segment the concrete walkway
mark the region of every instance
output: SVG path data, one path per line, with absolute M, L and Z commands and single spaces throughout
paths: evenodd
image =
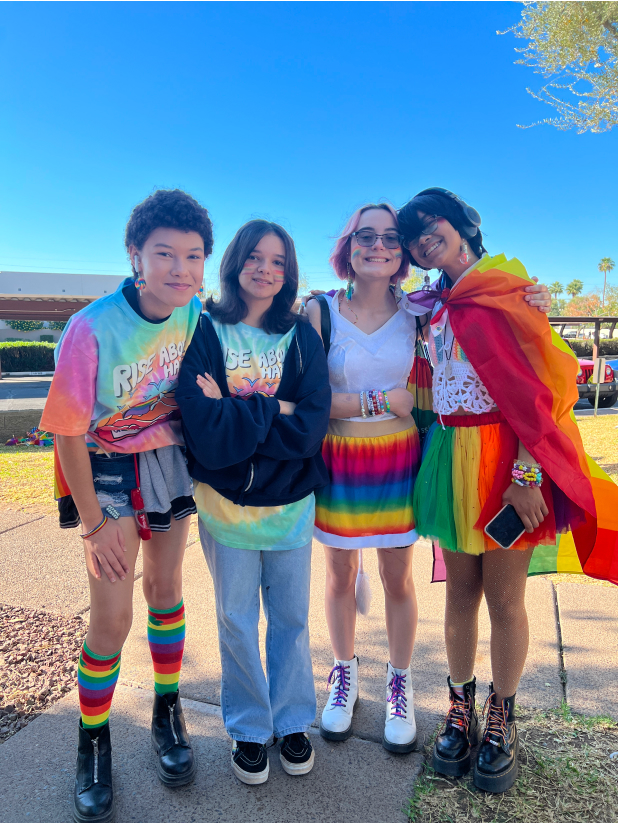
M 211 820 L 229 823 L 236 820 L 311 823 L 346 817 L 366 823 L 404 823 L 403 809 L 422 764 L 421 752 L 399 757 L 386 752 L 381 745 L 384 711 L 385 671 L 388 658 L 384 625 L 384 605 L 374 551 L 365 551 L 365 565 L 370 574 L 374 596 L 369 616 L 358 620 L 357 651 L 360 658 L 361 702 L 354 719 L 354 736 L 345 743 L 326 743 L 315 730 L 316 766 L 310 775 L 292 779 L 281 770 L 277 749 L 270 749 L 271 775 L 266 785 L 250 788 L 236 781 L 229 768 L 230 742 L 223 729 L 218 702 L 220 671 L 212 585 L 198 541 L 188 546 L 184 570 L 184 589 L 187 612 L 187 640 L 181 686 L 188 726 L 199 760 L 198 776 L 192 786 L 171 792 L 158 782 L 148 733 L 152 696 L 152 670 L 146 636 L 146 607 L 138 580 L 135 587 L 133 629 L 123 651 L 122 667 L 111 719 L 118 822 L 160 823 Z M 573 710 L 618 717 L 618 687 L 616 683 L 618 589 L 575 582 L 554 584 L 545 578 L 530 578 L 527 593 L 531 630 L 530 652 L 518 696 L 519 704 L 537 708 L 558 708 L 565 693 Z M 70 819 L 78 708 L 76 689 L 0 747 L 1 820 L 13 823 L 63 823 Z M 87 616 L 87 588 L 78 536 L 58 530 L 55 518 L 14 514 L 0 522 L 0 599 L 4 602 Z M 420 621 L 412 669 L 420 748 L 440 721 L 446 705 L 446 664 L 443 638 L 444 584 L 430 584 L 432 554 L 427 544 L 417 545 L 415 564 Z M 324 563 L 322 546 L 314 544 L 310 628 L 319 713 L 328 695 L 325 686 L 332 659 L 323 609 Z M 483 701 L 490 678 L 488 613 L 483 605 L 476 673 L 479 683 L 479 702 Z

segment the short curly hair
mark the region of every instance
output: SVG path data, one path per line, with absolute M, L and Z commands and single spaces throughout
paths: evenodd
M 205 258 L 211 254 L 213 246 L 212 223 L 207 210 L 188 194 L 180 189 L 172 190 L 157 190 L 133 209 L 125 230 L 125 244 L 127 251 L 132 244 L 141 251 L 149 236 L 158 228 L 171 228 L 186 232 L 195 231 L 203 238 Z

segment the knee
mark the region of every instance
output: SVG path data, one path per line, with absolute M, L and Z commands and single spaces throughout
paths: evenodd
M 348 594 L 350 590 L 354 590 L 357 573 L 357 569 L 351 566 L 346 565 L 328 569 L 327 574 L 327 587 L 332 595 L 337 596 Z
M 411 570 L 407 573 L 400 575 L 389 574 L 385 570 L 380 568 L 380 576 L 385 594 L 389 599 L 399 602 L 403 602 L 413 597 L 415 593 L 413 578 Z
M 486 599 L 491 622 L 501 624 L 513 624 L 526 615 L 524 599 L 514 598 L 508 590 L 497 594 L 486 595 Z
M 104 619 L 91 622 L 88 633 L 89 641 L 88 645 L 93 645 L 92 652 L 105 655 L 113 654 L 123 646 L 132 625 L 132 610 L 128 608 L 118 610 L 112 615 L 106 615 Z
M 144 573 L 142 585 L 145 598 L 150 607 L 155 608 L 171 608 L 179 602 L 182 596 L 182 579 L 180 574 L 171 575 L 165 578 L 152 574 L 148 574 Z

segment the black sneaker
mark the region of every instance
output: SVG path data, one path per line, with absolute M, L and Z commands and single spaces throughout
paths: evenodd
M 269 771 L 269 765 L 265 745 L 253 742 L 233 741 L 232 754 L 231 753 L 232 764 L 232 768 L 235 774 L 243 783 L 251 785 L 263 784 L 268 779 Z
M 286 773 L 296 776 L 308 773 L 312 770 L 314 763 L 315 755 L 311 742 L 307 733 L 293 733 L 282 738 L 280 757 L 281 764 Z

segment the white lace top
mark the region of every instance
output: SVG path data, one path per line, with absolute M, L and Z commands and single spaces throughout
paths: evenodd
M 474 414 L 480 414 L 494 410 L 496 405 L 459 344 L 455 339 L 450 324 L 447 309 L 437 323 L 430 326 L 428 345 L 430 356 L 434 370 L 433 375 L 433 408 L 436 413 L 446 415 L 452 414 L 459 410 Z M 436 314 L 443 304 L 437 303 L 432 315 Z
M 328 357 L 329 377 L 332 391 L 338 393 L 355 393 L 372 389 L 387 391 L 397 388 L 405 388 L 413 364 L 415 344 L 416 326 L 415 317 L 404 309 L 404 300 L 400 301 L 398 311 L 381 328 L 370 334 L 365 333 L 339 313 L 338 295 L 326 298 L 330 304 L 331 330 L 331 343 Z M 392 412 L 377 416 L 364 418 L 360 416 L 349 419 L 355 422 L 371 423 L 396 418 Z

